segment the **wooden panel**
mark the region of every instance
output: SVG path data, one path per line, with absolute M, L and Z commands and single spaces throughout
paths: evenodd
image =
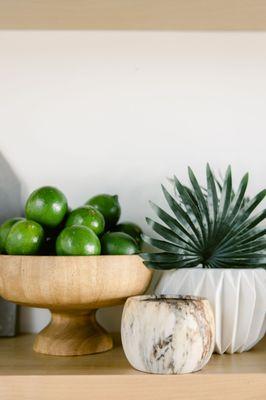
M 0 0 L 0 29 L 102 29 L 143 30 L 266 30 L 266 0 L 260 0 Z
M 160 398 L 160 400 L 214 400 L 255 400 L 265 400 L 266 386 L 266 338 L 258 344 L 256 348 L 246 353 L 230 355 L 214 355 L 209 363 L 202 371 L 191 374 L 175 376 L 152 375 L 139 372 L 131 368 L 126 359 L 116 336 L 116 347 L 112 350 L 102 354 L 78 357 L 56 357 L 46 356 L 35 353 L 31 350 L 33 339 L 32 335 L 26 335 L 11 339 L 0 339 L 0 398 L 7 400 L 42 400 L 46 399 L 53 400 L 84 400 L 89 398 L 95 400 L 134 400 L 138 399 L 147 400 L 152 400 Z

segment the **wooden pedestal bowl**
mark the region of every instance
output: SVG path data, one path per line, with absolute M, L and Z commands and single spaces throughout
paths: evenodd
M 139 255 L 123 256 L 16 256 L 0 255 L 0 295 L 5 299 L 20 305 L 43 308 L 48 308 L 52 315 L 51 322 L 37 335 L 34 345 L 34 350 L 44 354 L 68 356 L 73 355 L 82 355 L 106 351 L 112 348 L 113 344 L 112 337 L 100 326 L 95 317 L 96 310 L 102 307 L 118 305 L 123 303 L 127 297 L 141 294 L 145 292 L 151 280 L 151 271 L 144 266 Z

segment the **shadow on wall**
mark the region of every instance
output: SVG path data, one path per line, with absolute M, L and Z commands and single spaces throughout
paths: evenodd
M 22 214 L 21 193 L 21 184 L 19 179 L 14 171 L 10 165 L 1 152 L 0 153 L 0 224 L 6 219 L 12 217 L 17 216 Z M 6 301 L 0 298 L 0 336 L 14 336 L 16 332 L 16 321 L 17 307 L 13 304 Z
M 0 224 L 6 219 L 12 217 L 17 216 L 22 214 L 21 193 L 21 184 L 19 179 L 14 171 L 1 152 L 0 153 Z

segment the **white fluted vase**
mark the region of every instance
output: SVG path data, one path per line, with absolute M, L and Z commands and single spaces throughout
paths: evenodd
M 183 269 L 167 271 L 163 273 L 160 280 L 155 289 L 155 294 L 182 295 L 190 295 L 206 297 L 210 301 L 215 315 L 216 333 L 215 351 L 219 354 L 241 352 L 249 350 L 265 335 L 266 329 L 266 269 L 211 269 L 195 268 L 193 269 Z

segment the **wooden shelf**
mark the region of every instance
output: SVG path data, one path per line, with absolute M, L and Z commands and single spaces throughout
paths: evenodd
M 32 352 L 33 335 L 25 335 L 10 339 L 0 339 L 0 398 L 4 400 L 74 400 L 89 400 L 134 400 L 138 399 L 145 400 L 192 400 L 197 399 L 214 400 L 238 400 L 265 400 L 266 390 L 266 337 L 252 350 L 246 353 L 220 356 L 214 355 L 209 363 L 202 371 L 192 374 L 174 376 L 152 375 L 139 372 L 131 368 L 124 355 L 117 337 L 115 349 L 108 352 L 96 355 L 76 357 L 55 357 L 42 355 Z
M 0 0 L 0 29 L 79 29 L 154 30 L 266 30 L 266 2 L 262 0 Z

